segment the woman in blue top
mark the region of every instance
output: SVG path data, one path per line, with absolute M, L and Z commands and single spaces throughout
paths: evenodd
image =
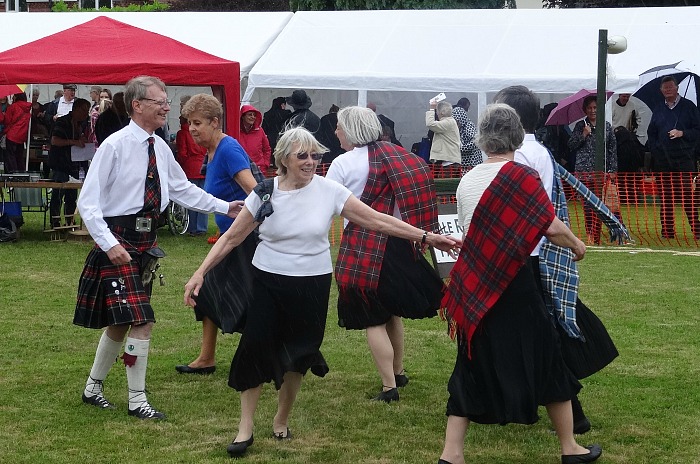
M 212 374 L 216 368 L 215 351 L 218 328 L 225 333 L 240 331 L 244 322 L 245 310 L 250 302 L 252 279 L 251 263 L 256 244 L 254 234 L 250 234 L 241 246 L 208 274 L 203 288 L 198 297 L 194 315 L 203 324 L 203 339 L 199 356 L 189 364 L 176 366 L 177 372 L 191 374 Z M 223 110 L 221 103 L 214 97 L 206 94 L 197 94 L 190 99 L 182 109 L 182 115 L 188 119 L 190 133 L 197 144 L 207 149 L 207 167 L 204 190 L 221 199 L 244 200 L 257 183 L 251 173 L 249 157 L 235 139 L 223 133 L 221 129 Z M 216 217 L 216 223 L 221 235 L 234 223 L 232 218 L 223 219 Z

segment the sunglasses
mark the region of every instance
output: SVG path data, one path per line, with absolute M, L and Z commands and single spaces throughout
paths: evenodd
M 322 159 L 323 155 L 324 154 L 318 153 L 309 153 L 304 152 L 300 153 L 296 154 L 297 159 L 302 160 L 306 160 L 310 155 L 312 160 L 317 161 Z

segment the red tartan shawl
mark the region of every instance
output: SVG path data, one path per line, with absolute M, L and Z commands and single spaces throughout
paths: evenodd
M 428 166 L 421 158 L 393 144 L 379 141 L 368 145 L 369 172 L 367 182 L 360 200 L 377 211 L 393 215 L 395 201 L 398 206 L 403 220 L 416 227 L 428 231 L 436 231 L 438 227 L 436 193 L 433 180 Z M 387 239 L 387 235 L 366 229 L 350 221 L 344 230 L 335 270 L 337 283 L 341 291 L 354 287 L 364 291 L 377 289 Z
M 554 219 L 554 210 L 536 172 L 531 168 L 508 161 L 483 193 L 476 208 L 458 259 L 450 275 L 450 282 L 442 301 L 448 318 L 466 338 L 470 357 L 470 341 L 481 320 L 496 302 L 528 258 L 535 246 Z

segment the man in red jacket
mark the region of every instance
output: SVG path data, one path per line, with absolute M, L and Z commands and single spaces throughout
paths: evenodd
M 13 103 L 9 106 L 4 114 L 0 113 L 0 122 L 5 125 L 3 132 L 6 137 L 6 155 L 4 163 L 4 167 L 5 173 L 21 172 L 25 171 L 24 144 L 27 139 L 31 114 L 31 103 L 27 102 L 27 97 L 25 93 L 18 93 L 13 96 Z

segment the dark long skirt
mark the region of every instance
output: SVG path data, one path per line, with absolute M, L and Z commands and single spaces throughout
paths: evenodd
M 600 319 L 584 304 L 577 297 L 576 308 L 576 322 L 585 339 L 577 339 L 569 337 L 565 330 L 557 322 L 556 327 L 560 337 L 563 357 L 570 370 L 576 375 L 577 379 L 583 379 L 599 371 L 615 359 L 619 354 L 611 337 Z M 538 257 L 530 257 L 538 287 L 542 292 L 542 282 L 540 277 Z
M 195 314 L 197 320 L 202 321 L 204 317 L 208 318 L 224 333 L 241 332 L 245 324 L 246 316 L 252 304 L 253 292 L 253 277 L 254 269 L 252 262 L 256 247 L 256 236 L 252 232 L 239 246 L 235 248 L 216 266 L 205 275 L 204 282 L 196 299 Z
M 339 326 L 358 330 L 387 323 L 393 315 L 404 318 L 417 319 L 433 317 L 437 314 L 444 291 L 444 284 L 437 272 L 430 264 L 423 255 L 415 256 L 411 242 L 390 236 L 387 241 L 381 272 L 376 293 L 365 292 L 361 295 L 357 289 L 346 290 L 339 296 L 337 305 Z
M 529 264 L 522 268 L 494 306 L 481 321 L 471 341 L 471 360 L 468 356 L 464 338 L 458 340 L 458 353 L 453 373 L 448 384 L 449 398 L 447 405 L 447 415 L 466 417 L 477 423 L 500 424 L 512 423 L 531 424 L 538 420 L 538 406 L 569 400 L 577 394 L 581 386 L 562 358 L 558 335 L 549 319 Z
M 303 277 L 293 277 L 270 273 L 255 269 L 253 291 L 254 310 L 250 311 L 237 349 L 232 361 L 229 377 L 229 386 L 241 392 L 267 382 L 274 382 L 277 389 L 281 387 L 285 372 L 296 372 L 304 374 L 310 369 L 313 374 L 322 377 L 330 370 L 319 348 L 324 337 L 332 274 Z

